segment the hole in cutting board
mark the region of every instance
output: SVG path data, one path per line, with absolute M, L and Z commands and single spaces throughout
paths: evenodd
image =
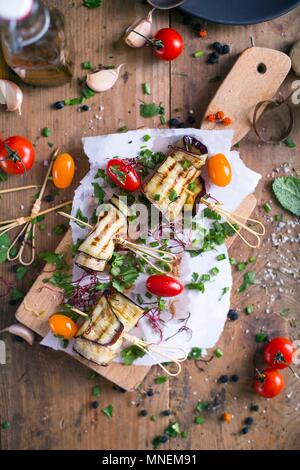
M 265 74 L 267 70 L 267 66 L 263 63 L 259 63 L 257 67 L 257 69 L 258 73 L 263 74 Z

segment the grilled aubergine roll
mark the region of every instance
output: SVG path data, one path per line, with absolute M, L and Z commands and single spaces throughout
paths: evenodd
M 94 359 L 90 359 L 99 364 L 104 364 L 107 356 L 106 349 L 108 348 L 110 352 L 115 353 L 114 345 L 121 342 L 122 334 L 131 330 L 136 325 L 138 321 L 143 315 L 145 311 L 125 296 L 112 289 L 107 297 L 104 293 L 91 313 L 90 318 L 85 321 L 80 328 L 77 333 L 74 345 L 75 350 L 88 359 L 91 354 L 93 354 Z M 94 344 L 101 348 L 96 348 L 90 345 Z M 112 354 L 112 358 L 116 355 L 117 354 Z M 98 349 L 99 354 L 95 353 Z M 102 355 L 102 350 L 105 353 Z
M 187 150 L 183 148 L 175 147 L 160 166 L 157 169 L 153 175 L 143 187 L 143 192 L 147 199 L 159 209 L 168 220 L 175 220 L 181 212 L 185 204 L 193 204 L 196 196 L 202 190 L 199 178 L 201 170 L 207 160 L 207 154 L 201 154 L 201 150 L 192 146 Z
M 108 203 L 98 216 L 98 221 L 95 228 L 87 237 L 79 247 L 78 251 L 79 253 L 76 258 L 75 261 L 77 265 L 99 272 L 104 270 L 108 261 L 111 257 L 114 251 L 115 246 L 114 241 L 115 236 L 121 233 L 126 233 L 127 227 L 127 218 L 125 214 L 111 203 Z

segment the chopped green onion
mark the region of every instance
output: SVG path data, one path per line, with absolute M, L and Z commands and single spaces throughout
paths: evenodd
M 169 199 L 172 203 L 173 202 L 177 199 L 178 196 L 177 193 L 175 189 L 173 189 L 169 191 Z
M 266 210 L 264 211 L 268 213 L 272 211 L 272 208 L 270 204 L 269 203 L 265 203 L 263 206 L 263 209 Z
M 113 405 L 108 405 L 108 406 L 104 408 L 101 410 L 103 414 L 105 414 L 108 418 L 112 418 L 113 414 Z
M 237 264 L 237 269 L 238 271 L 242 271 L 245 270 L 246 266 L 246 263 L 242 262 L 241 262 Z
M 275 221 L 279 222 L 282 221 L 283 217 L 282 214 L 276 214 L 274 217 Z
M 237 263 L 236 259 L 235 258 L 231 258 L 230 256 L 229 261 L 231 265 L 236 265 Z
M 49 137 L 51 135 L 51 131 L 50 128 L 46 127 L 42 129 L 42 135 L 45 137 Z
M 258 259 L 254 256 L 250 256 L 252 257 L 249 257 L 248 261 L 249 263 L 253 263 L 257 261 L 255 260 Z
M 195 189 L 196 185 L 196 183 L 194 182 L 190 183 L 188 185 L 188 190 L 193 191 Z
M 147 134 L 143 136 L 143 140 L 146 142 L 150 140 L 151 138 L 152 137 L 148 134 Z
M 253 304 L 250 304 L 246 306 L 245 311 L 247 315 L 251 315 L 254 311 L 254 307 Z
M 101 393 L 101 391 L 99 386 L 96 386 L 92 388 L 92 396 L 97 397 L 99 397 Z
M 197 359 L 201 358 L 202 354 L 202 349 L 197 347 L 193 347 L 189 353 L 188 355 L 188 359 Z
M 181 435 L 181 438 L 187 438 L 187 434 L 188 435 L 186 431 L 182 431 L 180 435 Z
M 166 118 L 164 114 L 163 113 L 160 117 L 160 121 L 161 125 L 166 125 Z
M 156 377 L 154 381 L 156 385 L 157 384 L 162 384 L 166 382 L 167 381 L 167 377 L 165 376 L 158 376 L 160 377 Z
M 204 424 L 205 422 L 205 418 L 201 416 L 197 416 L 194 421 L 196 425 L 197 424 Z
M 157 201 L 161 200 L 160 199 L 160 194 L 155 194 L 154 196 L 154 200 Z
M 90 61 L 83 61 L 81 65 L 82 69 L 87 70 L 88 70 L 92 69 L 92 65 Z
M 223 351 L 219 348 L 217 348 L 214 352 L 215 357 L 220 358 L 224 355 Z
M 263 343 L 267 341 L 268 337 L 267 333 L 261 331 L 261 332 L 256 333 L 255 337 L 255 341 L 258 343 Z
M 146 83 L 148 82 L 145 83 L 141 86 L 143 86 L 143 92 L 148 95 L 152 94 L 151 93 L 151 88 L 150 83 Z
M 154 415 L 150 417 L 150 420 L 154 422 L 158 421 L 157 420 L 157 416 Z
M 195 51 L 193 54 L 193 57 L 196 58 L 200 58 L 204 56 L 205 55 L 204 51 L 200 50 L 199 51 Z
M 213 267 L 210 271 L 211 275 L 215 276 L 216 275 L 219 273 L 219 269 L 217 267 Z
M 221 261 L 225 259 L 226 259 L 226 255 L 225 254 L 221 254 L 219 255 L 218 255 L 216 259 L 219 261 Z

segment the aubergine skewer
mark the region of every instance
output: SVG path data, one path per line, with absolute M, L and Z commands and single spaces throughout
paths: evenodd
M 115 290 L 110 288 L 104 291 L 97 304 L 92 311 L 90 316 L 82 325 L 77 333 L 74 345 L 74 350 L 88 359 L 99 364 L 106 364 L 112 360 L 117 354 L 122 344 L 122 335 L 128 332 L 135 327 L 140 318 L 144 315 L 145 311 L 130 299 Z M 118 347 L 113 347 L 118 344 Z
M 181 214 L 182 210 L 186 204 L 193 206 L 198 194 L 203 190 L 200 177 L 202 167 L 205 165 L 207 158 L 207 148 L 199 141 L 190 136 L 184 136 L 181 142 L 177 146 L 173 147 L 170 153 L 160 165 L 152 176 L 145 184 L 142 189 L 145 196 L 152 204 L 158 208 L 169 221 L 174 221 Z

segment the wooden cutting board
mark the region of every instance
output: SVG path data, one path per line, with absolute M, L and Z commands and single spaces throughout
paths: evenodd
M 50 291 L 42 280 L 49 278 L 49 274 L 53 269 L 52 265 L 46 264 L 42 272 L 38 277 L 20 305 L 16 313 L 17 320 L 31 329 L 39 335 L 43 337 L 49 332 L 48 319 L 56 311 L 62 300 L 62 295 L 60 290 L 52 286 Z M 100 366 L 77 355 L 75 359 L 84 364 L 104 377 L 126 390 L 133 390 L 137 385 L 141 383 L 150 369 L 148 366 L 127 366 L 113 363 L 106 367 Z M 71 231 L 69 230 L 58 246 L 56 252 L 59 253 L 64 253 L 67 262 L 73 262 L 70 253 L 70 249 L 72 242 L 71 235 Z M 248 218 L 257 204 L 254 195 L 249 195 L 238 208 L 238 213 Z M 236 236 L 232 236 L 226 243 L 228 249 L 233 242 Z

